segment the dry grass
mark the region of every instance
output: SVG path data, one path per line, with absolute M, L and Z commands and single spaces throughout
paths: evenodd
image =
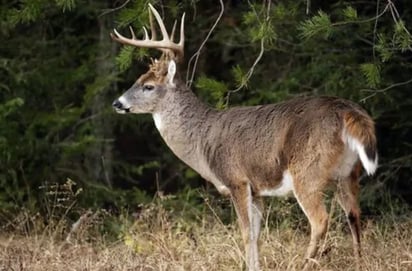
M 237 225 L 233 224 L 225 225 L 214 215 L 209 214 L 196 223 L 189 223 L 183 218 L 177 218 L 166 211 L 160 206 L 153 206 L 144 210 L 133 224 L 117 219 L 122 228 L 117 241 L 110 241 L 96 233 L 100 220 L 87 221 L 73 233 L 70 242 L 64 240 L 68 233 L 62 234 L 56 232 L 64 232 L 55 227 L 52 232 L 49 226 L 40 233 L 12 234 L 4 232 L 0 234 L 0 270 L 163 270 L 243 270 L 242 255 L 242 244 Z M 408 218 L 402 222 L 396 222 L 391 219 L 382 220 L 378 222 L 366 221 L 363 226 L 363 250 L 362 269 L 374 271 L 385 270 L 412 270 L 412 219 Z M 280 227 L 264 227 L 262 231 L 260 259 L 262 270 L 299 270 L 302 263 L 302 256 L 308 242 L 308 233 L 306 227 L 295 229 L 284 225 Z M 346 225 L 342 226 L 338 223 L 332 223 L 324 244 L 323 255 L 314 262 L 314 270 L 354 270 L 350 235 L 346 231 Z

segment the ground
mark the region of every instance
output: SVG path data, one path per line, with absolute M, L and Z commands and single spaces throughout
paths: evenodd
M 101 221 L 89 213 L 88 218 L 83 220 L 77 228 L 72 226 L 66 229 L 55 226 L 52 232 L 48 226 L 41 232 L 26 231 L 12 232 L 4 230 L 0 235 L 0 270 L 152 270 L 244 270 L 242 258 L 242 243 L 236 222 L 223 223 L 216 214 L 208 214 L 194 222 L 187 222 L 187 218 L 177 217 L 160 207 L 155 207 L 141 211 L 139 215 L 133 219 L 119 219 L 119 221 L 130 221 L 120 225 L 117 238 L 109 237 L 99 231 Z M 384 220 L 378 217 L 362 219 L 362 244 L 363 248 L 362 269 L 374 271 L 385 270 L 412 270 L 412 219 L 407 217 L 402 219 L 386 216 Z M 260 261 L 262 270 L 300 270 L 302 260 L 309 238 L 309 232 L 305 220 L 294 226 L 287 223 L 272 224 L 270 216 L 267 216 L 262 226 Z M 354 270 L 355 266 L 352 255 L 352 246 L 350 234 L 342 216 L 337 215 L 333 219 L 321 249 L 322 253 L 313 263 L 314 270 Z

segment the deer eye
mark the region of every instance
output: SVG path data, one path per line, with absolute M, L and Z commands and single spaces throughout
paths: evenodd
M 146 84 L 143 86 L 143 91 L 150 91 L 154 89 L 154 85 Z

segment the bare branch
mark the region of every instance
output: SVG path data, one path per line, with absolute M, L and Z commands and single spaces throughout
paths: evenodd
M 381 89 L 374 90 L 372 89 L 363 89 L 360 91 L 368 92 L 372 92 L 372 94 L 371 94 L 366 97 L 361 99 L 360 102 L 366 102 L 366 100 L 372 97 L 373 97 L 379 93 L 383 93 L 393 88 L 400 86 L 406 85 L 412 83 L 412 79 L 402 82 L 395 83 L 385 88 Z
M 373 35 L 373 48 L 372 46 L 373 53 L 373 57 L 375 60 L 376 56 L 376 52 L 375 47 L 377 34 L 378 18 L 379 18 L 378 16 L 379 12 L 380 0 L 377 0 L 376 9 L 376 19 L 374 24 Z
M 218 0 L 220 1 L 221 9 L 220 13 L 212 27 L 209 31 L 206 37 L 203 41 L 196 53 L 192 55 L 193 56 L 189 59 L 186 77 L 186 84 L 189 88 L 192 85 L 194 77 L 196 70 L 198 59 L 200 55 L 200 53 L 206 43 L 210 37 L 212 33 L 221 19 L 223 15 L 224 11 L 224 5 L 223 0 Z M 189 76 L 191 64 L 194 60 L 194 62 L 190 77 L 189 81 Z
M 107 9 L 102 12 L 98 17 L 101 17 L 113 12 L 114 12 L 123 8 L 130 2 L 130 0 L 126 0 L 123 4 L 118 7 L 111 9 Z
M 265 41 L 265 37 L 261 37 L 263 38 L 260 41 L 260 49 L 259 53 L 254 62 L 246 74 L 245 78 L 242 82 L 240 86 L 235 89 L 231 90 L 228 90 L 228 92 L 226 96 L 226 106 L 228 106 L 229 102 L 230 95 L 233 93 L 237 92 L 243 88 L 247 85 L 247 83 L 253 74 L 255 69 L 255 68 L 263 56 L 265 49 L 265 45 L 264 47 Z M 267 23 L 270 19 L 270 15 L 271 1 L 267 1 L 267 9 L 265 21 L 266 19 Z M 255 13 L 258 19 L 260 17 L 259 16 L 256 11 Z

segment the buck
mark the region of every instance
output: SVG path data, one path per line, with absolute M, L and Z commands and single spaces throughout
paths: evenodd
M 358 205 L 359 181 L 362 165 L 368 175 L 373 174 L 377 167 L 377 150 L 374 123 L 370 116 L 356 104 L 350 101 L 334 97 L 302 97 L 275 104 L 235 107 L 220 111 L 208 106 L 197 98 L 194 94 L 179 78 L 176 64 L 182 61 L 184 50 L 184 13 L 181 19 L 180 30 L 180 42 L 174 42 L 175 23 L 170 37 L 159 14 L 153 6 L 149 4 L 151 38 L 144 27 L 144 39 L 137 39 L 131 27 L 132 38 L 126 38 L 115 30 L 111 35 L 114 40 L 123 44 L 145 48 L 154 48 L 160 50 L 162 54 L 159 60 L 153 60 L 148 71 L 139 77 L 132 87 L 112 103 L 114 108 L 119 113 L 152 113 L 155 125 L 166 143 L 175 154 L 179 158 L 196 171 L 205 179 L 213 184 L 220 193 L 230 197 L 237 213 L 246 255 L 245 259 L 248 270 L 259 270 L 258 249 L 258 241 L 263 210 L 262 197 L 293 194 L 310 223 L 311 235 L 305 258 L 310 259 L 315 257 L 319 244 L 327 229 L 328 214 L 324 204 L 324 192 L 327 187 L 336 187 L 338 202 L 345 212 L 352 235 L 355 258 L 359 263 L 360 251 L 360 210 Z M 157 39 L 152 13 L 159 25 L 163 38 Z

